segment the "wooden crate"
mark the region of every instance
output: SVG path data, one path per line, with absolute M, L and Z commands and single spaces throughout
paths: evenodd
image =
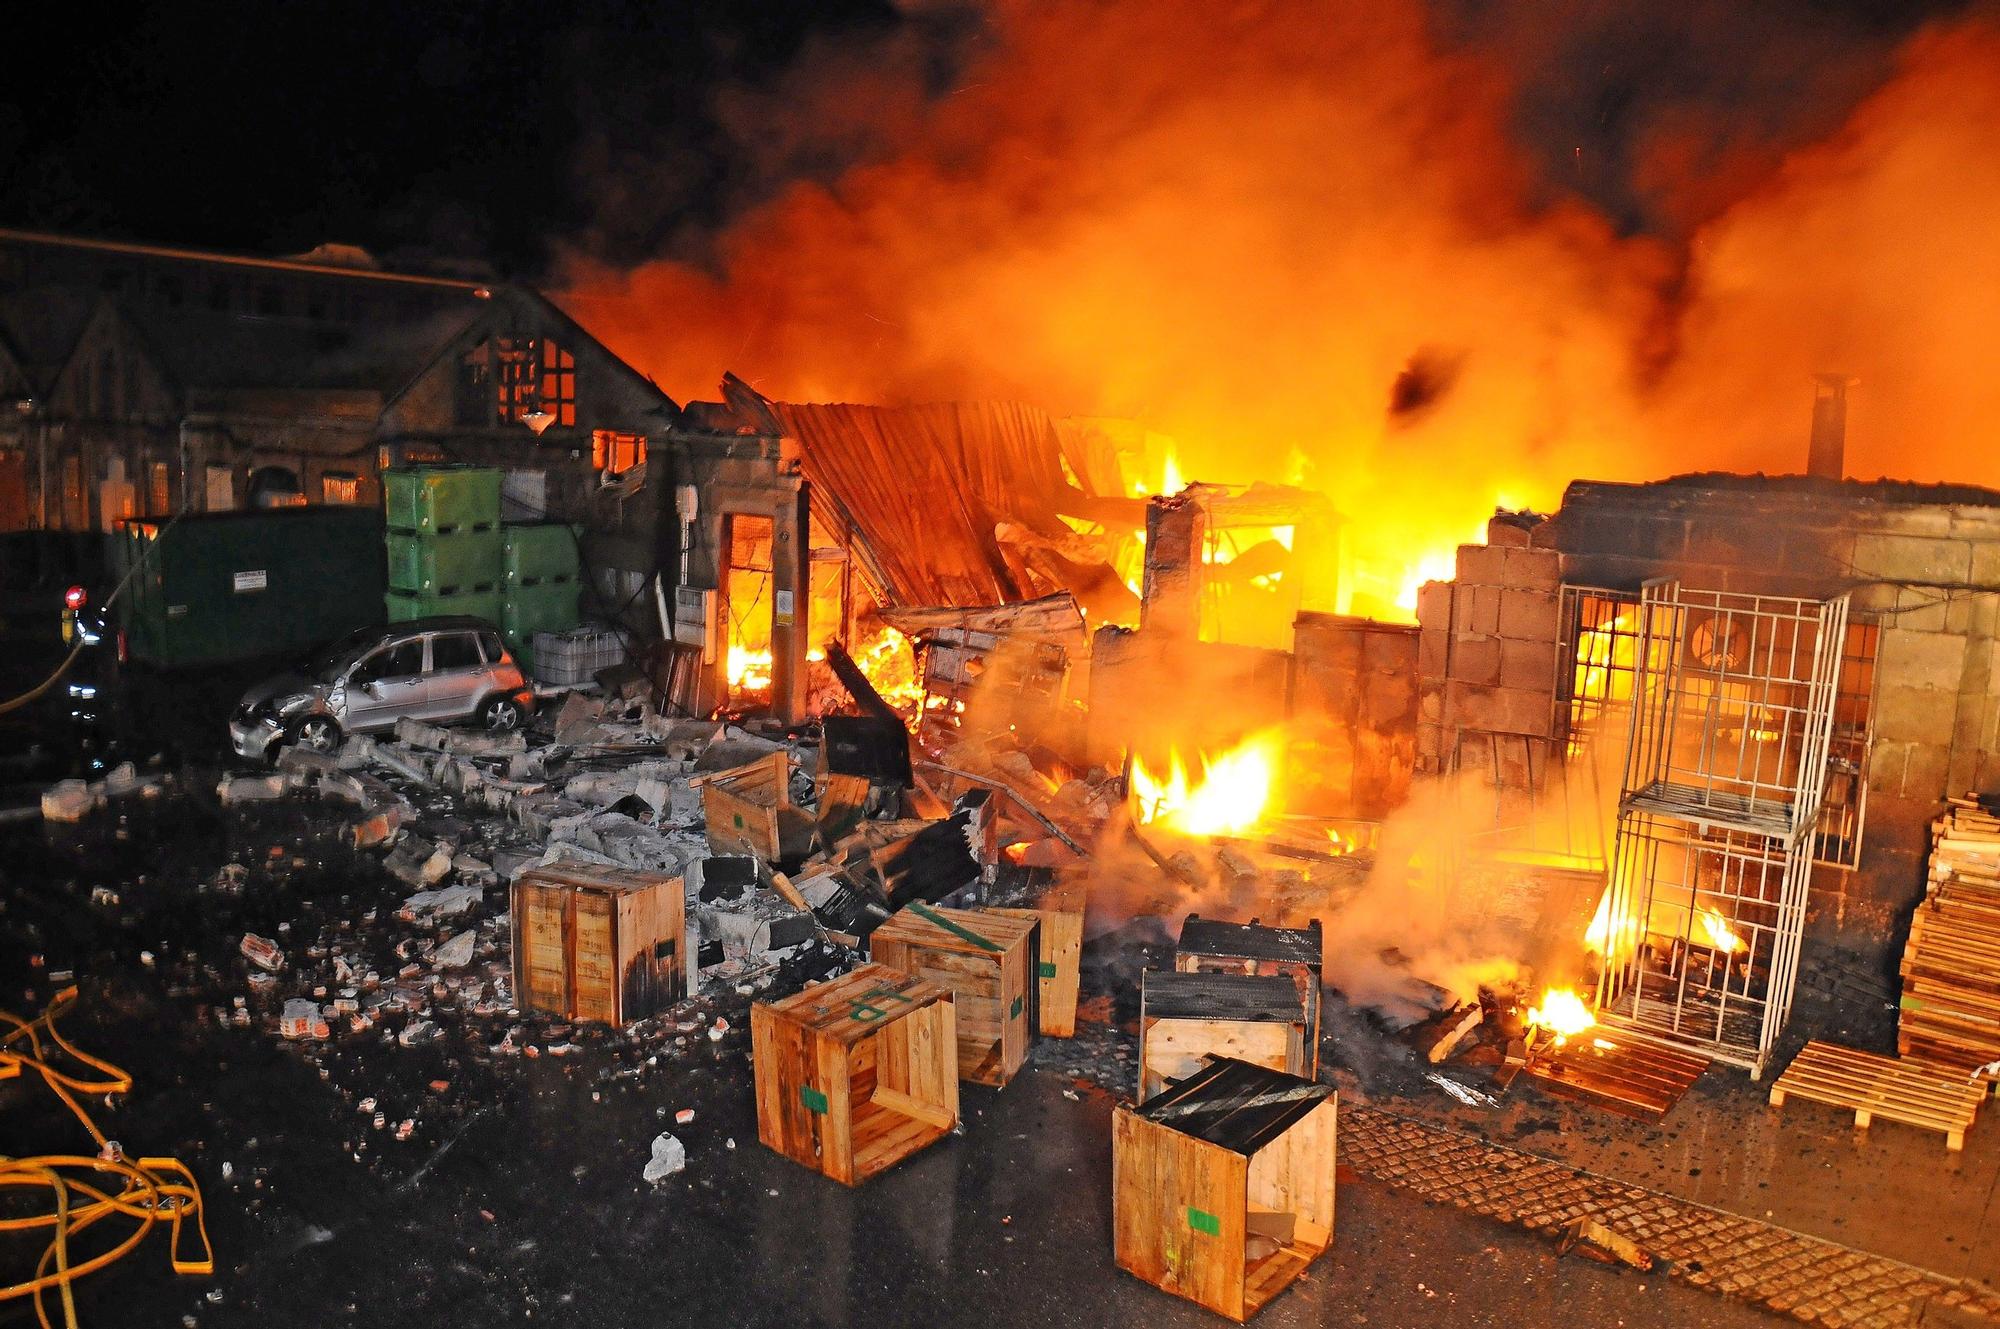
M 1333 1088 L 1230 1058 L 1216 1058 L 1141 1106 L 1115 1109 L 1113 1139 L 1114 1255 L 1119 1266 L 1156 1286 L 1241 1322 L 1249 1318 L 1293 1282 L 1331 1244 L 1334 1232 L 1337 1097 Z M 1262 1234 L 1255 1251 L 1245 1248 L 1254 1234 Z
M 1255 918 L 1245 925 L 1204 918 L 1191 913 L 1184 921 L 1175 956 L 1175 969 L 1182 972 L 1231 973 L 1254 975 L 1283 974 L 1293 978 L 1305 1003 L 1310 1025 L 1304 1074 L 1309 1079 L 1317 1075 L 1323 960 L 1322 928 L 1318 920 L 1311 920 L 1304 929 L 1264 926 Z
M 681 877 L 614 867 L 561 863 L 534 868 L 514 881 L 511 900 L 515 993 L 520 1007 L 576 1020 L 627 1024 L 656 1014 L 687 996 L 684 886 Z
M 1812 1040 L 1774 1083 L 1768 1099 L 1773 1106 L 1781 1106 L 1790 1095 L 1853 1111 L 1856 1128 L 1869 1128 L 1875 1116 L 1943 1133 L 1948 1151 L 1962 1151 L 1965 1131 L 1972 1126 L 1985 1091 L 1983 1083 L 1972 1081 L 1964 1069 L 1913 1060 L 1900 1060 Z
M 769 865 L 787 858 L 786 849 L 803 849 L 798 837 L 801 823 L 809 832 L 810 824 L 791 802 L 789 757 L 782 749 L 740 767 L 696 777 L 688 783 L 701 789 L 708 840 L 712 853 L 748 854 Z
M 1025 1061 L 1030 1039 L 1033 994 L 1031 982 L 1034 921 L 980 909 L 952 909 L 913 903 L 876 928 L 869 940 L 870 958 L 891 968 L 947 986 L 955 995 L 959 1076 L 963 1079 L 994 1086 L 1004 1086 Z
M 874 963 L 780 1001 L 755 1003 L 750 1014 L 759 1140 L 775 1151 L 844 1184 L 856 1186 L 949 1133 L 959 1118 L 954 998 L 948 989 Z
M 992 908 L 992 912 L 1034 920 L 1038 924 L 1035 935 L 1037 1031 L 1042 1036 L 1068 1038 L 1075 1034 L 1086 893 L 1081 883 L 1054 886 L 1025 908 Z
M 1195 1072 L 1207 1056 L 1231 1057 L 1305 1078 L 1309 1059 L 1310 1015 L 1294 981 L 1289 976 L 1191 973 L 1175 971 L 1144 971 L 1141 990 L 1139 1098 L 1143 1103 L 1170 1082 Z

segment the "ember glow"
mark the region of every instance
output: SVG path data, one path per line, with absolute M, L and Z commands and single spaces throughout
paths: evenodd
M 1542 1029 L 1554 1034 L 1559 1044 L 1589 1029 L 1596 1023 L 1594 1014 L 1578 993 L 1568 988 L 1546 988 L 1540 1003 L 1525 1012 L 1526 1023 L 1531 1028 Z
M 1169 751 L 1164 770 L 1156 773 L 1137 752 L 1131 758 L 1130 789 L 1135 818 L 1142 824 L 1156 825 L 1194 836 L 1237 835 L 1253 830 L 1271 809 L 1271 797 L 1283 759 L 1283 744 L 1277 732 L 1267 730 L 1214 757 L 1196 756 L 1193 773 L 1178 748 Z

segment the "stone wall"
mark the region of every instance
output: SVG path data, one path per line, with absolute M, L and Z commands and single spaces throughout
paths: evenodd
M 2000 494 L 1974 489 L 1758 477 L 1690 477 L 1654 485 L 1574 484 L 1546 535 L 1561 554 L 1564 581 L 1635 592 L 1646 579 L 1672 576 L 1691 586 L 1818 598 L 1847 593 L 1852 621 L 1880 626 L 1862 859 L 1854 874 L 1823 868 L 1816 873 L 1811 928 L 1886 968 L 1893 968 L 1914 902 L 1921 895 L 1930 821 L 1950 793 L 2000 791 L 2000 708 L 1993 689 L 2000 665 Z

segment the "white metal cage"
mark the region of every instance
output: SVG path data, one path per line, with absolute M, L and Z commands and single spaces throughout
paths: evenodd
M 1846 634 L 1846 597 L 1823 601 L 1691 589 L 1666 581 L 1646 584 L 1640 601 L 1630 722 L 1609 885 L 1591 939 L 1603 959 L 1598 992 L 1599 1018 L 1623 1029 L 1760 1073 L 1791 1010 L 1817 829 L 1820 825 Z

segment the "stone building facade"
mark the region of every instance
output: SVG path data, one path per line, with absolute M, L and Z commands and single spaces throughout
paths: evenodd
M 650 623 L 656 616 L 640 588 L 675 556 L 670 484 L 644 484 L 646 473 L 668 470 L 678 406 L 540 293 L 518 285 L 383 270 L 358 251 L 331 249 L 289 259 L 254 258 L 0 231 L 0 526 L 76 531 L 107 530 L 119 519 L 289 503 L 379 503 L 381 468 L 411 462 L 467 462 L 505 469 L 508 518 L 559 518 L 581 524 L 601 609 Z
M 1828 797 L 1841 828 L 1823 837 L 1811 895 L 1808 930 L 1878 964 L 1893 965 L 1912 907 L 1923 890 L 1929 824 L 1949 795 L 2000 790 L 2000 492 L 1966 487 L 1761 476 L 1695 475 L 1649 484 L 1573 483 L 1556 515 L 1540 524 L 1497 518 L 1488 544 L 1461 549 L 1458 580 L 1428 586 L 1421 600 L 1419 765 L 1432 773 L 1492 763 L 1494 783 L 1513 788 L 1542 781 L 1572 750 L 1580 687 L 1591 687 L 1591 661 L 1578 662 L 1579 638 L 1589 636 L 1591 606 L 1636 600 L 1645 582 L 1669 578 L 1700 589 L 1817 599 L 1846 595 L 1850 606 Z

